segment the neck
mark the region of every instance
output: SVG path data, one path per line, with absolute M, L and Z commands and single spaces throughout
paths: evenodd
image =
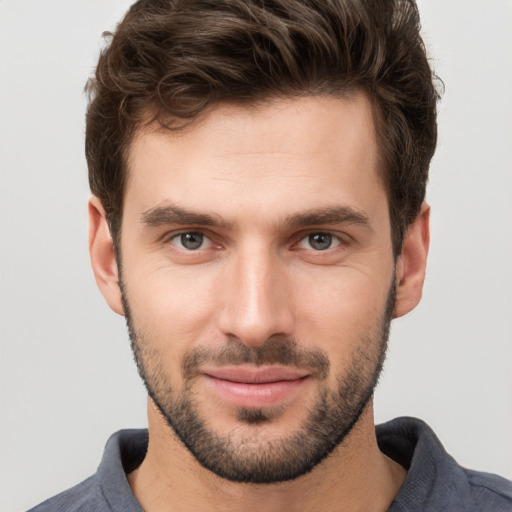
M 330 456 L 308 473 L 294 480 L 275 484 L 243 484 L 229 481 L 219 477 L 201 466 L 177 438 L 150 400 L 148 407 L 149 435 L 148 452 L 141 466 L 127 477 L 136 497 L 146 512 L 170 511 L 169 504 L 179 504 L 175 509 L 184 512 L 200 510 L 219 511 L 271 512 L 285 510 L 292 512 L 300 512 L 305 510 L 346 512 L 365 511 L 387 511 L 405 478 L 406 471 L 379 451 L 375 435 L 372 403 L 368 405 L 351 432 Z

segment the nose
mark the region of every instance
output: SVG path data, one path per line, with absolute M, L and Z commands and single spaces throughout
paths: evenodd
M 279 261 L 279 257 L 264 249 L 249 248 L 233 258 L 227 267 L 224 276 L 222 309 L 219 316 L 219 327 L 223 334 L 230 337 L 234 337 L 248 346 L 257 346 L 262 344 L 273 335 L 292 335 L 294 327 L 293 298 L 289 292 L 287 273 L 283 262 Z

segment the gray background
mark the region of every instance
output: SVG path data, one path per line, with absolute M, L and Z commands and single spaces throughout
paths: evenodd
M 0 0 L 0 136 L 1 294 L 0 511 L 19 512 L 94 473 L 109 434 L 120 428 L 145 426 L 145 395 L 132 362 L 123 320 L 108 309 L 95 286 L 87 255 L 86 203 L 88 194 L 83 146 L 85 98 L 81 90 L 99 52 L 102 30 L 112 29 L 130 2 L 118 0 Z M 508 0 L 424 0 L 420 3 L 427 46 L 447 89 L 441 106 L 439 147 L 433 164 L 428 198 L 432 206 L 432 245 L 424 298 L 419 308 L 407 317 L 394 322 L 389 358 L 376 397 L 376 420 L 383 421 L 399 415 L 415 415 L 430 422 L 449 451 L 464 465 L 512 477 L 512 271 L 512 2 Z

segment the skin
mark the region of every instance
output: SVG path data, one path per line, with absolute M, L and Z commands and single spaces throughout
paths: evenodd
M 276 442 L 297 431 L 311 409 L 320 389 L 334 389 L 337 375 L 346 375 L 351 356 L 357 351 L 369 329 L 375 330 L 384 311 L 391 283 L 396 275 L 396 298 L 393 317 L 404 315 L 415 307 L 421 298 L 429 240 L 429 209 L 426 203 L 408 230 L 400 258 L 393 260 L 387 195 L 378 174 L 378 155 L 370 102 L 361 93 L 350 99 L 323 97 L 277 99 L 254 108 L 225 104 L 204 113 L 183 131 L 175 135 L 151 125 L 138 133 L 131 146 L 121 236 L 122 277 L 136 328 L 151 342 L 174 390 L 184 389 L 180 365 L 186 352 L 196 347 L 222 348 L 228 338 L 251 347 L 260 346 L 273 336 L 293 337 L 302 348 L 322 350 L 328 357 L 331 369 L 325 380 L 310 378 L 279 404 L 280 412 L 274 421 L 255 426 L 238 421 L 234 404 L 228 403 L 200 377 L 193 381 L 197 410 L 214 433 L 225 433 L 241 444 L 255 438 L 258 443 Z M 152 401 L 148 401 L 149 448 L 144 462 L 128 477 L 131 487 L 144 509 L 153 512 L 162 510 L 355 511 L 386 511 L 405 478 L 405 470 L 380 452 L 375 437 L 372 402 L 367 405 L 352 431 L 333 452 L 310 472 L 294 480 L 272 484 L 244 484 L 228 481 L 203 468 L 177 438 Z M 89 204 L 91 260 L 99 288 L 113 311 L 123 315 L 118 269 L 101 201 L 93 197 Z M 222 221 L 215 226 L 170 222 L 147 223 L 148 213 L 172 205 Z M 289 220 L 327 207 L 360 213 L 363 223 L 341 218 L 324 223 L 318 218 L 298 227 Z M 184 231 L 203 232 L 211 241 L 193 252 L 182 247 L 178 235 Z M 309 234 L 333 233 L 335 244 L 323 252 L 311 247 Z

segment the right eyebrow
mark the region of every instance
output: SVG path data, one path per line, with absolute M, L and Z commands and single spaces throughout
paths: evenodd
M 158 227 L 164 225 L 176 224 L 185 225 L 196 225 L 228 228 L 229 224 L 224 221 L 217 215 L 193 212 L 174 205 L 167 205 L 152 208 L 142 213 L 141 217 L 142 223 L 148 227 Z
M 326 224 L 335 224 L 339 223 L 348 224 L 357 224 L 368 227 L 371 226 L 370 218 L 364 211 L 356 209 L 352 207 L 342 205 L 323 208 L 299 213 L 293 215 L 286 220 L 286 224 L 295 227 L 302 227 Z

